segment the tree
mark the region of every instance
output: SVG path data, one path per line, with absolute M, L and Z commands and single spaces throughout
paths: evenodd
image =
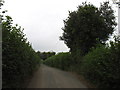
M 88 5 L 86 2 L 84 3 L 78 7 L 77 11 L 69 12 L 69 15 L 67 19 L 65 20 L 64 21 L 64 27 L 62 28 L 63 32 L 63 34 L 60 38 L 60 39 L 65 41 L 63 42 L 70 48 L 70 52 L 75 52 L 79 50 L 79 52 L 82 54 L 80 55 L 84 55 L 89 52 L 90 48 L 95 47 L 96 44 L 99 43 L 105 43 L 105 42 L 113 32 L 116 25 L 115 19 L 114 12 L 109 4 L 109 2 L 105 2 L 100 6 L 102 7 L 98 8 L 91 4 L 89 3 Z

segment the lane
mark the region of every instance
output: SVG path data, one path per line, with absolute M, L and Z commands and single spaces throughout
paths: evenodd
M 87 88 L 87 86 L 86 86 L 81 82 L 79 81 L 77 77 L 75 77 L 72 73 L 60 70 L 55 68 L 49 67 L 45 65 L 41 65 L 37 72 L 35 73 L 28 86 L 28 88 Z

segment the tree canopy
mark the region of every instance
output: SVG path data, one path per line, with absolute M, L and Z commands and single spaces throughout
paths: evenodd
M 114 12 L 109 4 L 109 2 L 105 2 L 102 4 L 101 4 L 100 8 L 98 8 L 93 5 L 89 3 L 87 4 L 86 2 L 81 5 L 77 7 L 79 8 L 75 11 L 70 12 L 69 10 L 69 15 L 67 19 L 65 20 L 64 21 L 64 27 L 62 28 L 63 32 L 63 35 L 59 38 L 62 40 L 64 40 L 65 44 L 70 48 L 70 52 L 76 52 L 74 51 L 79 50 L 83 56 L 85 54 L 91 49 L 89 48 L 96 47 L 94 46 L 98 43 L 105 43 L 105 42 L 113 32 L 116 25 L 115 19 Z

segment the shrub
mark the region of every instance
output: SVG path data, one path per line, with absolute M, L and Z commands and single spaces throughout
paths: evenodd
M 88 55 L 84 56 L 81 69 L 81 73 L 88 79 L 99 87 L 102 88 L 104 87 L 109 88 L 109 87 L 114 88 L 118 88 L 118 87 L 120 88 L 119 84 L 120 82 L 120 76 L 119 78 L 120 72 L 120 55 L 119 57 L 120 51 L 120 42 L 118 38 L 115 42 L 111 42 L 110 44 L 110 48 L 108 45 L 107 47 L 103 45 L 100 46 L 95 49 L 87 54 Z

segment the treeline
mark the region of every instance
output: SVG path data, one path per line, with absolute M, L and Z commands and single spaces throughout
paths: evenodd
M 5 88 L 21 88 L 23 86 L 24 82 L 39 66 L 41 61 L 38 55 L 34 50 L 30 44 L 25 37 L 25 33 L 24 35 L 22 28 L 17 25 L 14 26 L 12 23 L 13 19 L 9 16 L 0 15 L 2 16 L 2 87 Z M 5 13 L 4 10 L 3 13 Z
M 112 34 L 114 32 L 116 24 L 115 19 L 114 12 L 111 7 L 109 3 L 110 2 L 105 2 L 98 8 L 91 4 L 89 3 L 88 5 L 86 2 L 81 5 L 80 5 L 76 11 L 70 12 L 68 18 L 65 20 L 64 21 L 63 36 L 60 37 L 61 40 L 63 40 L 70 50 L 70 52 L 66 53 L 61 53 L 51 57 L 46 60 L 45 61 L 44 63 L 51 66 L 56 67 L 61 69 L 66 70 L 77 72 L 77 73 L 82 75 L 97 87 L 100 88 L 120 88 L 119 82 L 120 80 L 120 76 L 119 78 L 120 72 L 120 37 L 114 37 L 114 41 L 109 41 L 108 45 L 106 42 Z
M 40 59 L 45 60 L 50 57 L 56 54 L 56 53 L 52 51 L 50 52 L 43 52 L 37 51 L 37 53 Z

